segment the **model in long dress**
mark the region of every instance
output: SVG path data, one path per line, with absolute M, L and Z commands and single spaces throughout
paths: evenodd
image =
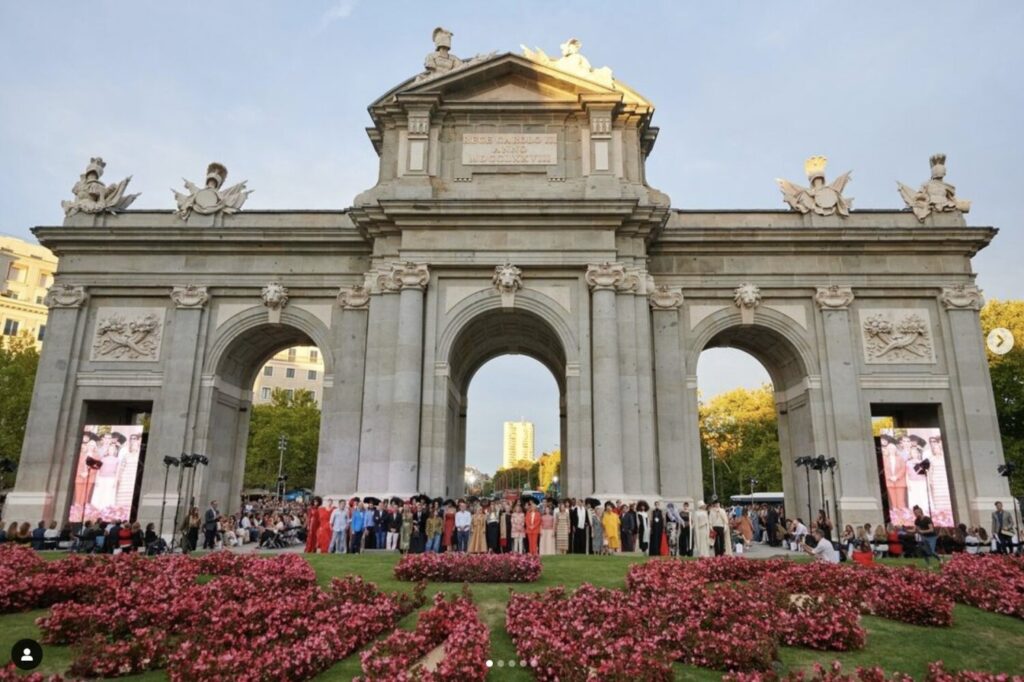
M 637 534 L 639 551 L 643 554 L 647 552 L 650 540 L 650 522 L 648 508 L 646 502 L 640 502 L 637 507 L 637 512 L 638 530 Z
M 566 554 L 569 546 L 569 538 L 570 522 L 568 509 L 563 503 L 556 512 L 555 517 L 555 539 L 556 549 L 559 554 Z
M 401 524 L 399 530 L 399 551 L 404 554 L 409 552 L 413 527 L 413 514 L 407 507 L 401 514 Z
M 471 531 L 468 552 L 472 554 L 481 554 L 487 552 L 486 535 L 486 515 L 482 510 L 478 509 L 471 517 Z
M 924 461 L 921 449 L 917 447 L 911 447 L 911 458 L 907 461 L 906 470 L 906 484 L 908 505 L 911 509 L 915 506 L 920 506 L 926 516 L 930 513 L 927 470 L 920 474 L 916 472 L 914 467 Z
M 651 513 L 651 531 L 649 545 L 649 556 L 659 556 L 663 554 L 663 535 L 665 527 L 664 520 L 664 515 L 659 506 L 661 504 L 656 502 L 655 508 Z
M 540 548 L 539 553 L 542 555 L 553 555 L 556 553 L 555 540 L 555 518 L 546 507 L 541 516 Z
M 692 525 L 693 533 L 693 539 L 692 546 L 694 549 L 694 556 L 699 558 L 708 557 L 712 555 L 710 540 L 711 526 L 706 506 L 701 500 L 697 506 Z
M 599 512 L 595 509 L 589 509 L 591 528 L 591 535 L 592 541 L 591 545 L 593 554 L 605 553 L 604 534 L 601 516 Z
M 618 553 L 621 548 L 620 537 L 620 524 L 621 520 L 618 514 L 613 511 L 609 505 L 605 510 L 601 520 L 607 549 L 612 553 Z
M 486 515 L 486 542 L 489 553 L 499 553 L 501 549 L 500 546 L 500 530 L 499 519 L 500 517 L 497 505 L 491 505 L 488 509 Z
M 442 545 L 443 551 L 453 551 L 453 538 L 455 527 L 455 510 L 452 505 L 446 506 L 443 520 L 442 541 Z

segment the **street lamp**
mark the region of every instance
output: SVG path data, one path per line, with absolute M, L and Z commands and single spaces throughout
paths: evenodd
M 283 433 L 279 435 L 278 445 L 279 455 L 278 486 L 279 503 L 283 502 L 284 491 L 282 483 L 283 457 L 288 445 L 288 437 Z
M 552 484 L 555 489 L 555 495 L 556 499 L 560 499 L 559 478 L 557 474 L 552 477 Z
M 753 477 L 749 479 L 751 497 L 753 497 L 755 485 L 760 482 L 759 481 L 759 480 Z M 753 503 L 753 501 L 751 498 L 751 503 Z
M 163 462 L 165 466 L 165 477 L 163 489 L 163 493 L 159 529 L 159 536 L 162 542 L 164 522 L 165 510 L 167 498 L 167 490 L 170 466 L 179 467 L 180 463 L 179 458 L 168 455 L 164 457 Z

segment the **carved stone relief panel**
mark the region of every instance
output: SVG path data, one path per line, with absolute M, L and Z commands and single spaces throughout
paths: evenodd
M 95 328 L 91 348 L 91 361 L 158 361 L 164 328 L 165 308 L 144 308 L 106 307 L 97 309 Z
M 933 335 L 929 311 L 925 308 L 900 309 L 878 308 L 860 309 L 860 320 L 865 362 L 869 364 L 932 364 L 936 363 Z

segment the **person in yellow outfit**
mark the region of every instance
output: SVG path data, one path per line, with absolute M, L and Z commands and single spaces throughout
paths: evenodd
M 618 553 L 621 547 L 620 538 L 620 517 L 614 510 L 612 502 L 607 502 L 601 520 L 604 532 L 605 545 L 610 553 Z

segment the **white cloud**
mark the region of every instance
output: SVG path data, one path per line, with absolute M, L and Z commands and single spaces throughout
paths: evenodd
M 319 26 L 320 31 L 324 30 L 332 23 L 346 19 L 351 15 L 359 0 L 337 0 L 334 4 L 325 11 L 321 18 Z

